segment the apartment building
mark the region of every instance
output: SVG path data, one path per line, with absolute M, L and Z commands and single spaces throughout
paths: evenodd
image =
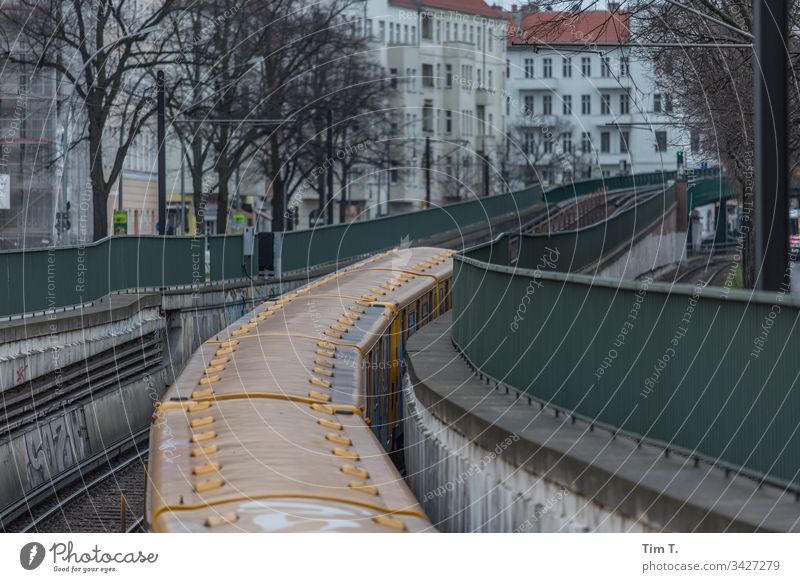
M 430 205 L 444 204 L 482 195 L 500 183 L 498 164 L 503 155 L 505 127 L 504 91 L 506 60 L 506 24 L 502 12 L 480 0 L 366 0 L 352 15 L 374 46 L 371 57 L 382 67 L 391 89 L 388 106 L 391 132 L 385 143 L 385 158 L 377 165 L 355 168 L 351 178 L 348 217 L 369 218 L 424 208 L 428 204 L 426 182 L 426 143 L 430 143 Z M 299 221 L 301 229 L 314 223 L 318 201 L 315 193 L 309 192 L 303 196 Z
M 670 94 L 656 89 L 650 63 L 634 54 L 630 45 L 629 15 L 611 4 L 610 11 L 555 12 L 541 9 L 533 3 L 507 13 L 510 26 L 507 69 L 509 131 L 508 164 L 512 187 L 538 180 L 548 184 L 568 180 L 675 169 L 677 151 L 682 151 L 688 141 L 683 133 L 670 125 L 673 104 Z

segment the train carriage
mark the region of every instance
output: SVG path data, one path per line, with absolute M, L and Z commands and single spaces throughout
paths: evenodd
M 158 405 L 152 426 L 145 517 L 150 531 L 354 531 L 363 532 L 434 531 L 432 526 L 386 453 L 402 450 L 402 395 L 403 356 L 408 335 L 450 307 L 453 251 L 430 248 L 414 248 L 385 252 L 312 282 L 273 301 L 265 303 L 202 345 Z

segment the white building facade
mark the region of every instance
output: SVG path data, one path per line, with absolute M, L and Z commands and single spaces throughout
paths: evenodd
M 481 0 L 466 0 L 456 3 L 445 0 L 366 0 L 353 14 L 372 43 L 371 59 L 382 67 L 390 88 L 387 106 L 391 133 L 382 146 L 385 153 L 381 163 L 355 168 L 349 186 L 351 210 L 349 218 L 365 219 L 424 208 L 428 205 L 426 182 L 426 143 L 430 143 L 430 205 L 445 204 L 483 195 L 500 186 L 498 163 L 503 157 L 505 126 L 505 106 L 503 96 L 506 64 L 505 19 L 502 13 Z M 318 207 L 317 195 L 309 191 L 303 196 L 299 220 L 300 229 L 310 225 L 309 217 Z
M 532 3 L 507 15 L 514 32 L 509 41 L 507 71 L 509 131 L 508 163 L 511 186 L 529 185 L 533 180 L 549 184 L 564 181 L 651 172 L 676 170 L 677 151 L 685 151 L 688 140 L 683 133 L 670 124 L 673 107 L 671 96 L 656 89 L 649 61 L 637 57 L 627 44 L 629 39 L 628 16 L 625 12 L 591 11 L 571 14 L 541 11 Z

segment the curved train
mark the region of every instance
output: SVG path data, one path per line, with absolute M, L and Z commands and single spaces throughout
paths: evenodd
M 402 450 L 402 384 L 405 343 L 409 335 L 451 306 L 452 251 L 433 248 L 408 248 L 382 253 L 338 271 L 262 305 L 201 346 L 158 404 L 151 430 L 145 516 L 147 530 L 157 532 L 292 531 L 418 532 L 435 531 L 386 452 Z

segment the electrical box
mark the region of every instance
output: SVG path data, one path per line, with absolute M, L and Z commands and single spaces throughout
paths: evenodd
M 243 256 L 248 257 L 252 257 L 254 249 L 254 231 L 253 227 L 245 227 L 243 234 Z

